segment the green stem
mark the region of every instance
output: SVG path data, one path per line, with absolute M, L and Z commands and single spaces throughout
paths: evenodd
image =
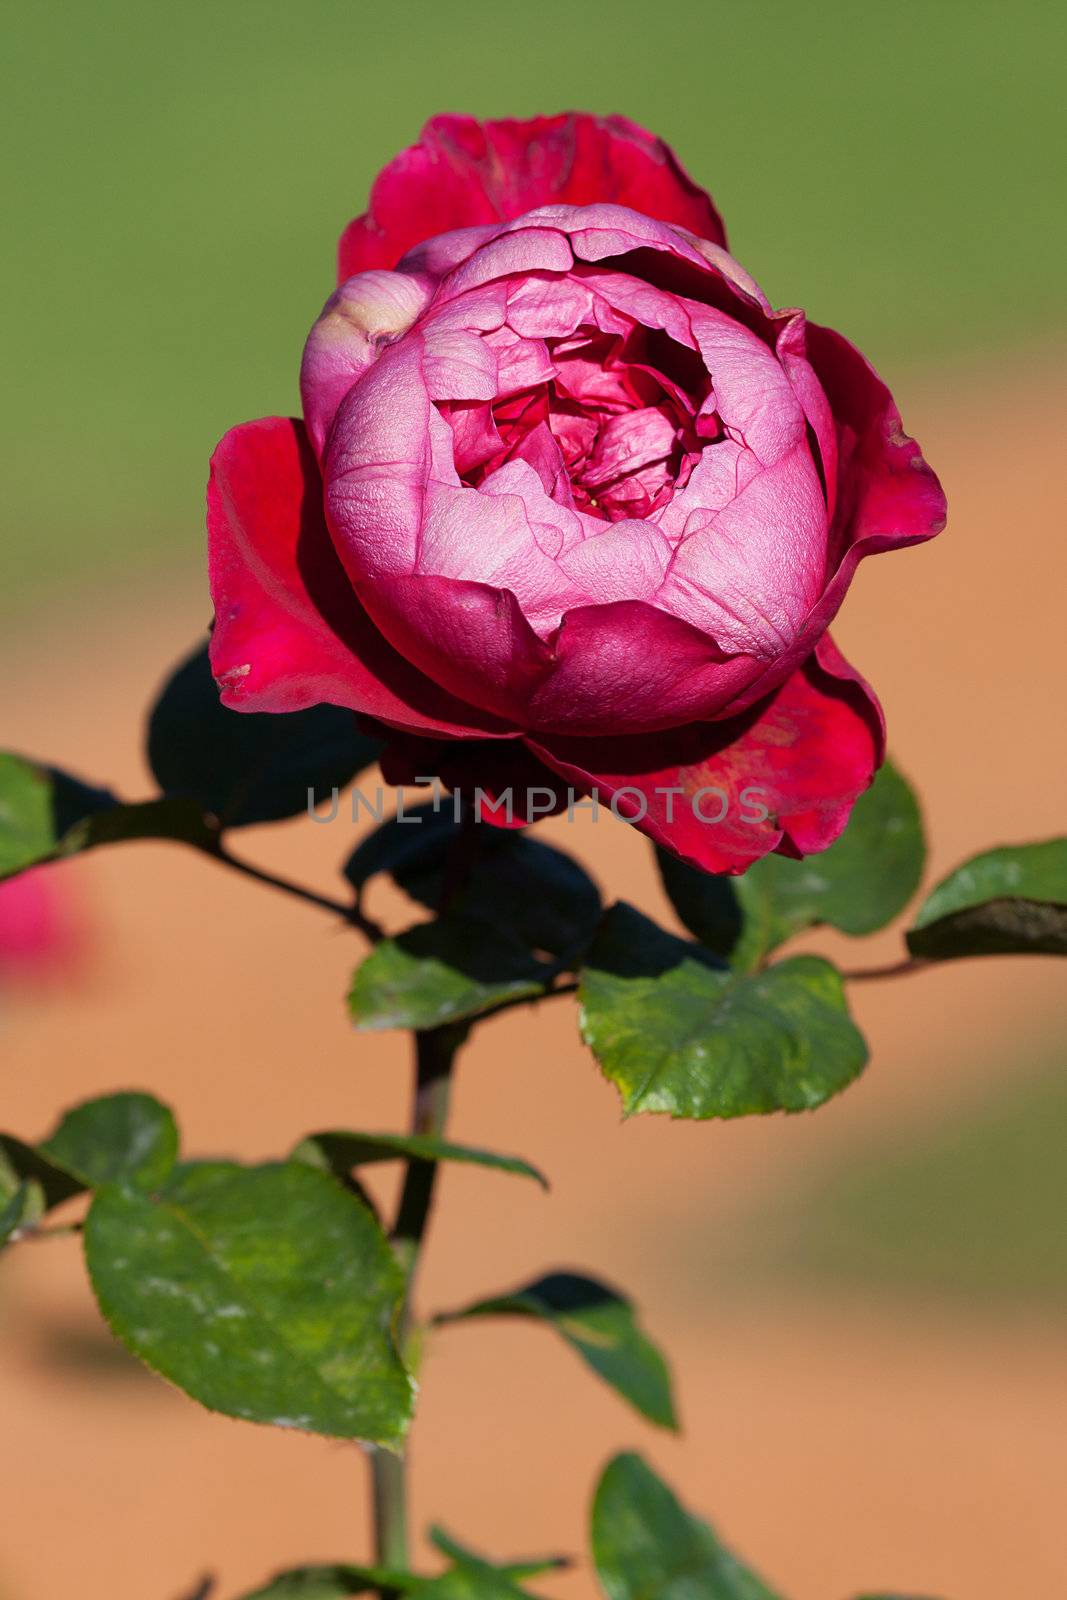
M 408 1160 L 391 1241 L 404 1273 L 405 1289 L 398 1330 L 398 1340 L 402 1352 L 410 1344 L 415 1325 L 412 1306 L 413 1287 L 431 1211 L 437 1174 L 437 1163 L 413 1158 Z M 468 1032 L 464 1025 L 453 1025 L 415 1034 L 416 1084 L 410 1127 L 412 1134 L 441 1136 L 446 1122 L 453 1062 Z M 402 1570 L 408 1567 L 407 1494 L 408 1456 L 375 1449 L 372 1456 L 372 1487 L 374 1518 L 375 1560 L 379 1566 Z
M 908 956 L 896 962 L 882 966 L 858 969 L 842 970 L 841 977 L 850 982 L 874 980 L 907 976 L 924 969 L 933 964 L 928 958 Z

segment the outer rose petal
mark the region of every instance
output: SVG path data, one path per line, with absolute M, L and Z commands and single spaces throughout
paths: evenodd
M 869 362 L 846 338 L 832 330 L 809 322 L 807 329 L 807 354 L 829 401 L 837 427 L 839 466 L 839 499 L 831 535 L 831 556 L 842 563 L 834 581 L 845 588 L 858 561 L 863 555 L 922 542 L 940 532 L 946 521 L 946 501 L 939 480 L 923 458 L 919 445 L 903 432 L 900 414 L 888 389 Z
M 358 584 L 359 596 L 383 634 L 405 658 L 445 687 L 473 698 L 477 704 L 514 726 L 527 724 L 530 699 L 551 667 L 551 651 L 531 629 L 511 591 L 480 583 L 428 575 L 398 575 L 366 579 Z
M 321 479 L 302 424 L 291 419 L 269 418 L 232 428 L 214 452 L 208 491 L 209 573 L 217 620 L 209 653 L 223 703 L 237 710 L 287 713 L 325 702 L 348 707 L 402 727 L 463 735 L 506 732 L 500 722 L 438 688 L 393 650 L 373 626 L 356 597 L 330 542 L 323 515 Z
M 736 710 L 744 710 L 773 685 L 783 667 L 798 668 L 828 628 L 840 608 L 859 562 L 866 556 L 923 542 L 940 533 L 946 522 L 946 500 L 938 478 L 923 458 L 919 445 L 903 432 L 900 415 L 890 392 L 866 358 L 839 333 L 808 322 L 806 332 L 808 357 L 832 409 L 837 435 L 837 503 L 830 531 L 825 588 L 798 629 L 790 649 L 758 680 L 737 699 Z
M 656 737 L 600 739 L 528 739 L 536 754 L 573 787 L 596 793 L 648 836 L 702 870 L 736 875 L 772 850 L 792 856 L 822 851 L 842 832 L 856 798 L 868 787 L 884 755 L 881 711 L 871 691 L 826 637 L 806 663 L 777 692 L 743 718 L 668 731 Z M 715 823 L 722 804 L 717 794 L 699 795 L 701 789 L 723 791 L 729 800 L 726 817 Z M 766 821 L 747 822 L 761 803 L 772 813 Z M 702 821 L 694 812 L 694 799 L 707 819 Z
M 327 302 L 310 333 L 303 354 L 300 381 L 305 424 L 317 455 L 321 457 L 328 429 L 345 395 L 384 347 L 409 328 L 428 303 L 433 289 L 426 280 L 410 274 L 376 271 L 362 274 L 344 283 Z
M 679 225 L 716 244 L 726 245 L 722 223 L 709 197 L 692 182 L 667 145 L 625 118 L 568 113 L 522 121 L 508 119 L 481 124 L 471 117 L 443 115 L 428 121 L 417 143 L 399 154 L 374 181 L 368 213 L 348 225 L 339 244 L 339 281 L 370 267 L 393 267 L 407 251 L 424 240 L 454 229 L 509 220 L 546 203 L 580 205 L 611 200 L 657 219 Z
M 632 733 L 675 727 L 715 715 L 759 671 L 760 663 L 749 656 L 727 656 L 706 633 L 654 606 L 637 600 L 577 608 L 567 613 L 556 645 L 554 670 L 536 692 L 530 706 L 531 726 L 547 739 L 553 733 L 594 735 L 605 727 Z

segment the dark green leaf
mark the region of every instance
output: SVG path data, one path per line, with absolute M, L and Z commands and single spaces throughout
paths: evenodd
M 372 1589 L 391 1590 L 399 1594 L 417 1596 L 422 1600 L 530 1600 L 515 1581 L 561 1565 L 556 1560 L 497 1566 L 468 1551 L 437 1529 L 432 1529 L 431 1540 L 453 1561 L 451 1567 L 431 1578 L 410 1572 L 345 1565 L 300 1568 L 278 1574 L 271 1582 L 241 1600 L 337 1600 Z
M 703 874 L 662 849 L 657 854 L 664 886 L 681 921 L 702 943 L 740 969 L 751 970 L 782 942 L 809 927 L 827 923 L 852 936 L 868 935 L 889 923 L 906 905 L 919 885 L 925 854 L 921 815 L 912 789 L 895 768 L 887 762 L 868 791 L 858 799 L 845 832 L 828 850 L 798 862 L 774 853 L 757 862 L 739 879 Z
M 366 1031 L 390 1028 L 426 1029 L 480 1015 L 510 1001 L 541 994 L 553 969 L 503 932 L 473 919 L 450 914 L 380 943 L 355 972 L 348 997 L 349 1010 L 356 1026 Z
M 346 864 L 345 873 L 357 891 L 376 873 L 387 872 L 417 902 L 438 913 L 448 901 L 448 910 L 502 928 L 532 951 L 546 951 L 566 961 L 578 954 L 592 935 L 600 915 L 599 890 L 581 866 L 565 853 L 523 833 L 483 823 L 457 824 L 447 804 L 436 812 L 429 803 L 408 813 L 405 821 L 391 819 L 361 843 Z
M 47 861 L 66 857 L 101 845 L 145 838 L 169 839 L 209 848 L 217 835 L 195 804 L 185 800 L 165 799 L 134 803 L 119 802 L 109 791 L 94 789 L 57 770 L 41 766 L 13 754 L 0 751 L 0 879 Z
M 127 1180 L 139 1188 L 156 1189 L 166 1180 L 177 1159 L 179 1139 L 172 1111 L 148 1094 L 124 1092 L 87 1101 L 67 1112 L 53 1134 L 39 1145 L 41 1154 L 86 1187 L 97 1188 L 112 1181 Z
M 866 1045 L 848 1015 L 840 975 L 819 957 L 795 957 L 749 977 L 718 965 L 700 948 L 668 935 L 630 907 L 621 903 L 608 913 L 580 977 L 581 1029 L 604 1073 L 620 1090 L 625 1116 L 642 1110 L 698 1119 L 815 1108 L 854 1080 L 866 1062 Z
M 9 1135 L 0 1134 L 0 1200 L 6 1201 L 27 1179 L 39 1186 L 45 1209 L 51 1209 L 83 1191 L 87 1185 L 74 1175 L 49 1161 L 36 1149 Z
M 333 788 L 344 789 L 358 772 L 377 760 L 381 745 L 361 732 L 353 712 L 329 705 L 283 714 L 233 712 L 221 704 L 204 646 L 181 663 L 162 690 L 151 713 L 148 731 L 148 758 L 153 772 L 165 794 L 189 797 L 225 826 L 240 826 L 289 818 L 307 810 L 309 789 L 317 802 L 329 798 Z
M 337 1600 L 377 1589 L 392 1589 L 402 1593 L 407 1591 L 410 1574 L 359 1566 L 331 1565 L 292 1569 L 278 1574 L 264 1586 L 244 1596 L 240 1600 Z
M 430 1162 L 447 1161 L 478 1165 L 532 1178 L 547 1189 L 548 1181 L 538 1169 L 520 1158 L 505 1156 L 428 1136 L 325 1131 L 310 1135 L 293 1150 L 292 1158 L 331 1172 L 340 1177 L 346 1176 L 355 1167 L 391 1160 L 412 1157 Z
M 109 1185 L 99 1192 L 89 1212 L 84 1242 L 91 1277 L 102 1311 L 116 1334 L 141 1360 L 209 1408 L 238 1418 L 391 1445 L 403 1438 L 411 1412 L 412 1386 L 397 1353 L 392 1334 L 403 1291 L 402 1277 L 386 1239 L 364 1205 L 325 1175 L 297 1162 L 244 1168 L 228 1162 L 179 1167 L 161 1195 L 152 1198 L 127 1186 Z
M 1067 838 L 1056 838 L 1045 842 L 995 849 L 970 859 L 938 884 L 922 905 L 906 939 L 912 955 L 938 960 L 989 954 L 1067 954 Z
M 447 801 L 435 807 L 432 801 L 404 811 L 403 817 L 391 817 L 364 838 L 351 853 L 343 868 L 344 875 L 358 894 L 374 876 L 385 873 L 422 903 L 418 888 L 421 878 L 461 835 L 462 828 Z
M 756 1575 L 742 1565 L 722 1546 L 708 1524 L 686 1511 L 666 1485 L 633 1453 L 617 1455 L 607 1466 L 597 1488 L 592 1513 L 592 1549 L 599 1580 L 608 1600 L 777 1600 Z
M 677 1428 L 668 1369 L 660 1353 L 639 1328 L 633 1306 L 624 1296 L 595 1279 L 557 1272 L 513 1292 L 475 1303 L 455 1312 L 441 1314 L 434 1320 L 443 1323 L 484 1316 L 511 1315 L 535 1318 L 556 1329 L 565 1340 L 600 1377 L 652 1421 L 669 1428 Z

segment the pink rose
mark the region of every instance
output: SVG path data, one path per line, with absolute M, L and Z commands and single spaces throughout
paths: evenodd
M 944 525 L 944 497 L 878 376 L 847 340 L 792 311 L 776 312 L 730 254 L 717 212 L 662 143 L 624 119 L 571 115 L 519 123 L 441 116 L 376 179 L 369 209 L 341 238 L 340 285 L 310 332 L 301 373 L 304 422 L 271 418 L 232 429 L 214 453 L 209 498 L 211 582 L 217 621 L 210 654 L 225 704 L 239 710 L 285 712 L 324 702 L 350 707 L 390 729 L 389 777 L 439 772 L 452 785 L 548 790 L 560 806 L 570 789 L 608 801 L 656 841 L 711 872 L 739 872 L 772 849 L 796 857 L 828 846 L 883 759 L 882 714 L 871 689 L 833 646 L 827 631 L 862 556 L 927 539 Z M 720 821 L 718 802 L 690 803 L 698 790 L 724 791 L 730 805 Z M 763 821 L 739 797 L 753 786 L 765 799 Z

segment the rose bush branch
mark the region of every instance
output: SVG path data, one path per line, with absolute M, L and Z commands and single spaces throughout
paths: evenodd
M 828 634 L 860 559 L 929 540 L 944 523 L 944 495 L 881 379 L 842 335 L 775 308 L 730 253 L 718 211 L 664 144 L 623 118 L 568 115 L 514 123 L 441 116 L 378 177 L 369 210 L 342 234 L 337 282 L 304 345 L 300 419 L 269 417 L 231 429 L 214 453 L 207 501 L 214 634 L 171 673 L 150 712 L 146 755 L 158 792 L 137 803 L 27 758 L 0 754 L 0 879 L 95 848 L 154 838 L 184 844 L 241 876 L 341 918 L 373 945 L 352 975 L 346 1005 L 357 1030 L 409 1029 L 417 1042 L 412 1116 L 406 1131 L 294 1130 L 292 1149 L 270 1163 L 185 1160 L 174 1114 L 151 1095 L 125 1091 L 76 1104 L 39 1140 L 0 1133 L 0 1246 L 77 1231 L 101 1314 L 132 1354 L 206 1407 L 234 1418 L 360 1442 L 370 1451 L 375 1563 L 309 1567 L 282 1574 L 245 1600 L 337 1599 L 369 1590 L 433 1600 L 522 1600 L 525 1582 L 558 1562 L 489 1562 L 437 1528 L 438 1574 L 412 1571 L 407 1520 L 408 1447 L 422 1340 L 485 1318 L 522 1318 L 547 1330 L 649 1424 L 679 1426 L 669 1369 L 625 1293 L 588 1273 L 555 1268 L 419 1322 L 412 1297 L 441 1162 L 465 1163 L 491 1181 L 546 1181 L 526 1160 L 446 1140 L 444 1119 L 456 1050 L 480 1018 L 575 993 L 579 1032 L 625 1112 L 699 1120 L 811 1110 L 847 1088 L 865 1067 L 868 1048 L 849 1013 L 844 982 L 896 977 L 967 956 L 1067 954 L 1067 839 L 998 847 L 963 863 L 929 891 L 909 918 L 900 961 L 849 971 L 786 946 L 824 925 L 861 939 L 902 918 L 924 876 L 925 840 L 915 793 L 888 761 L 879 701 Z M 596 1487 L 590 1555 L 608 1600 L 661 1600 L 683 1572 L 699 1600 L 775 1599 L 635 1455 L 611 1460 Z M 233 832 L 296 818 L 349 788 L 376 762 L 389 785 L 434 783 L 434 801 L 379 825 L 337 864 L 348 890 L 329 895 L 245 861 Z M 651 839 L 663 888 L 684 937 L 602 890 L 582 863 L 524 826 L 545 810 L 571 814 L 576 796 L 607 807 Z M 411 925 L 389 935 L 365 909 L 367 886 L 384 877 L 411 902 Z M 384 1227 L 362 1178 L 383 1160 L 405 1164 L 396 1217 Z M 521 800 L 515 817 L 444 803 L 444 792 Z

